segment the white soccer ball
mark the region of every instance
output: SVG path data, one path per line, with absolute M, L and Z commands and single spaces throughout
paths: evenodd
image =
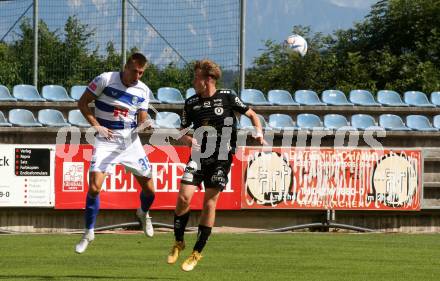
M 299 53 L 301 56 L 305 56 L 307 52 L 308 46 L 307 41 L 301 36 L 296 34 L 292 34 L 294 35 L 291 35 L 286 39 L 284 43 L 287 50 Z

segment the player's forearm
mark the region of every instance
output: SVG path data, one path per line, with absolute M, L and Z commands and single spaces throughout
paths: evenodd
M 92 126 L 100 126 L 99 122 L 97 121 L 87 103 L 86 105 L 80 103 L 79 102 L 78 107 L 85 118 L 91 125 Z
M 137 117 L 138 127 L 142 129 L 150 129 L 151 127 L 151 120 L 149 117 L 148 113 L 145 111 L 139 111 Z
M 262 135 L 263 132 L 262 127 L 260 120 L 255 112 L 252 112 L 249 117 L 250 117 L 252 123 L 256 130 L 256 134 L 258 135 Z

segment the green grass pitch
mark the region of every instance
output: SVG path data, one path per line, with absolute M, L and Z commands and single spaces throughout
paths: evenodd
M 169 233 L 158 233 L 152 240 L 140 234 L 97 234 L 95 240 L 83 255 L 74 254 L 74 246 L 81 235 L 0 235 L 0 280 L 192 280 L 321 280 L 424 280 L 440 280 L 440 234 L 354 234 L 312 233 L 258 234 L 213 234 L 210 239 L 203 253 L 204 257 L 193 272 L 183 272 L 180 268 L 183 257 L 174 265 L 166 265 L 166 257 L 174 237 Z M 184 258 L 190 253 L 196 236 L 187 233 L 187 247 L 184 252 Z

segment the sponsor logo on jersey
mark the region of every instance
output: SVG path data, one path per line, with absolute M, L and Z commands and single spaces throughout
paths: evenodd
M 213 101 L 214 103 L 218 102 L 222 102 L 222 99 L 214 99 Z
M 199 97 L 198 96 L 194 96 L 192 97 L 191 97 L 187 100 L 187 104 L 192 104 L 198 101 L 199 99 Z
M 209 101 L 205 101 L 203 107 L 206 108 L 210 108 L 211 106 L 211 102 Z
M 89 88 L 93 91 L 95 91 L 97 88 L 97 84 L 96 86 L 95 82 L 91 82 L 89 85 Z
M 238 98 L 240 97 L 235 97 L 235 101 L 238 106 L 245 108 L 247 106 Z
M 128 115 L 128 109 L 115 108 L 113 114 L 114 117 L 118 117 L 122 116 L 127 117 Z
M 197 110 L 196 111 L 201 109 L 201 105 L 197 105 L 193 107 L 193 110 Z

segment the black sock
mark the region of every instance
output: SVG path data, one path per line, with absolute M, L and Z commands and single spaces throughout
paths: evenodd
M 203 249 L 211 233 L 212 227 L 202 226 L 204 225 L 199 225 L 198 230 L 197 242 L 196 243 L 193 249 L 195 251 L 202 252 Z
M 185 229 L 189 219 L 190 211 L 188 211 L 188 212 L 180 216 L 176 216 L 178 215 L 174 214 L 174 230 L 175 240 L 178 241 L 184 241 L 184 235 Z

